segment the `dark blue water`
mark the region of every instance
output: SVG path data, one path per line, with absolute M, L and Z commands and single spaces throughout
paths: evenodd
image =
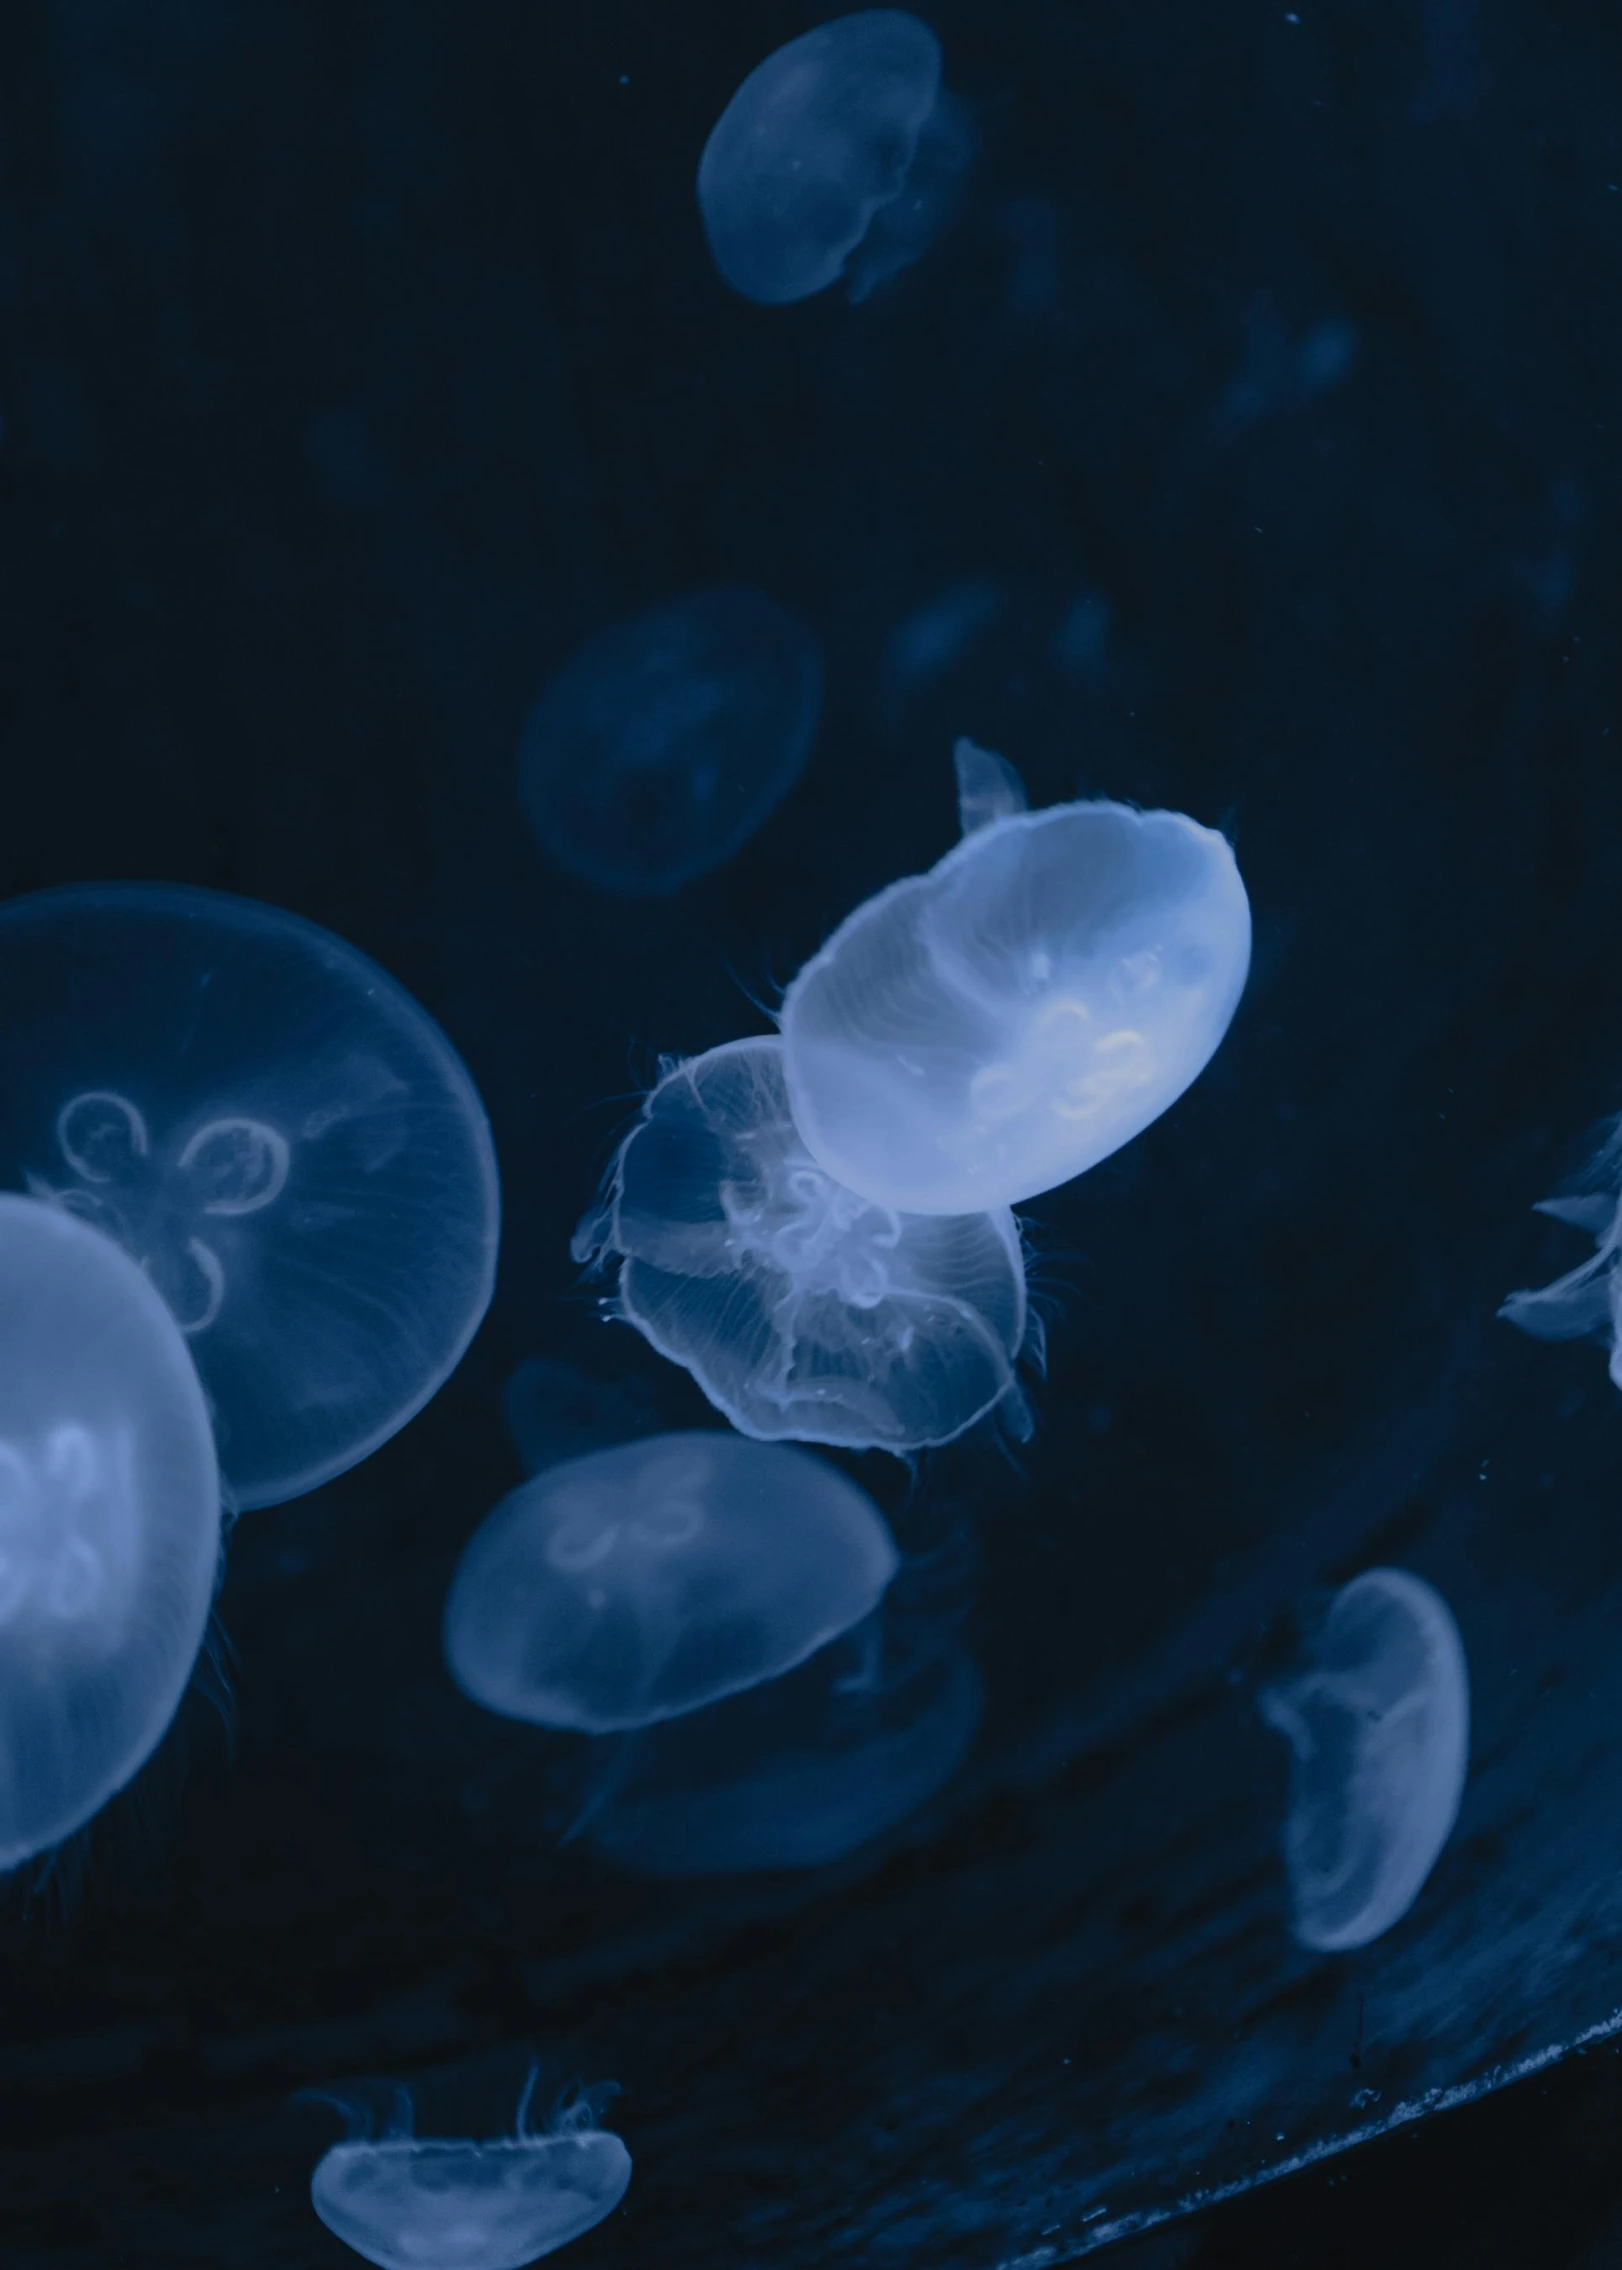
M 1614 2078 L 1433 2145 L 1421 2116 L 1565 2049 L 1622 2010 L 1622 1405 L 1593 1346 L 1540 1346 L 1493 1320 L 1500 1299 L 1576 1263 L 1583 1241 L 1528 1209 L 1578 1171 L 1622 1098 L 1622 776 L 1619 765 L 1622 35 L 1605 9 L 1514 0 L 1343 0 L 1198 9 L 1181 0 L 943 0 L 924 8 L 980 141 L 960 214 L 932 249 L 869 297 L 753 307 L 713 272 L 691 187 L 704 137 L 745 72 L 820 16 L 800 4 L 16 0 L 0 27 L 1 891 L 128 876 L 242 891 L 327 925 L 383 963 L 452 1035 L 490 1108 L 507 1209 L 496 1303 L 456 1376 L 402 1437 L 322 1491 L 239 1525 L 218 1610 L 229 1651 L 141 1782 L 0 1919 L 0 2255 L 19 2270 L 341 2264 L 306 2187 L 336 2123 L 298 2090 L 409 2085 L 424 2133 L 499 2132 L 535 2055 L 550 2085 L 616 2080 L 633 2188 L 573 2261 L 1039 2269 L 1398 2120 L 1441 2191 L 1491 2190 L 1520 2150 L 1556 2172 L 1614 2157 Z M 826 1867 L 649 1881 L 577 1823 L 594 1781 L 576 1746 L 475 1712 L 440 1666 L 438 1610 L 463 1543 L 521 1469 L 501 1424 L 502 1383 L 529 1356 L 577 1366 L 664 1428 L 708 1423 L 699 1390 L 596 1306 L 568 1240 L 658 1060 L 764 1030 L 778 988 L 857 901 L 950 847 L 956 735 L 1007 754 L 1040 804 L 1091 794 L 1184 810 L 1232 838 L 1256 914 L 1251 984 L 1214 1064 L 1170 1115 L 1089 1175 L 1025 1209 L 1050 1353 L 1023 1448 L 983 1431 L 923 1462 L 846 1461 L 902 1532 L 973 1560 L 948 1613 L 985 1703 L 963 1763 L 909 1820 Z M 545 860 L 518 812 L 522 728 L 546 679 L 610 622 L 721 582 L 756 586 L 812 625 L 825 672 L 819 732 L 799 781 L 729 863 L 663 897 L 617 897 Z M 1296 1948 L 1278 1850 L 1287 1769 L 1254 1704 L 1324 1590 L 1378 1561 L 1414 1569 L 1447 1595 L 1471 1660 L 1474 1760 L 1457 1831 L 1410 1917 L 1360 1955 Z M 1599 2187 L 1549 2236 L 1527 2206 L 1466 2228 L 1379 2205 L 1377 2242 L 1392 2261 L 1583 2261 L 1618 2203 Z M 1242 2205 L 1247 2261 L 1350 2260 L 1345 2193 L 1315 2185 Z M 1225 2263 L 1219 2215 L 1143 2261 Z

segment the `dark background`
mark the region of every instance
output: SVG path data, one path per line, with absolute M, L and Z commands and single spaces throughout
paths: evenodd
M 774 2202 L 820 2260 L 990 2264 L 1010 2250 L 952 2213 L 1013 2043 L 964 2043 L 954 2087 L 894 2145 L 936 2216 L 870 2238 L 839 2220 L 844 2123 L 884 2126 L 884 2063 L 952 2006 L 954 1964 L 1007 1921 L 968 1889 L 982 1861 L 1051 1868 L 1034 1815 L 997 1796 L 867 1869 L 763 1897 L 640 1886 L 557 1840 L 524 1739 L 456 1702 L 437 1665 L 437 1607 L 461 1542 L 517 1473 L 497 1420 L 501 1380 L 533 1352 L 649 1383 L 669 1424 L 703 1423 L 697 1394 L 596 1317 L 567 1260 L 567 1235 L 656 1056 L 732 1038 L 850 904 L 950 842 L 949 741 L 966 731 L 1015 759 L 1040 803 L 1081 791 L 1181 807 L 1233 835 L 1258 916 L 1254 979 L 1231 1040 L 1183 1107 L 1096 1176 L 1032 1210 L 1054 1360 L 1023 1469 L 976 1445 L 940 1471 L 981 1522 L 985 1759 L 1032 1742 L 1204 1599 L 1216 1564 L 1332 1478 L 1386 1494 L 1411 1543 L 1491 1405 L 1530 1476 L 1557 1410 L 1604 1521 L 1622 1432 L 1597 1356 L 1502 1346 L 1495 1301 L 1575 1257 L 1527 1214 L 1622 1100 L 1615 701 L 1622 599 L 1622 27 L 1602 0 L 1359 0 L 1195 8 L 1184 0 L 942 0 L 926 8 L 983 148 L 953 235 L 873 301 L 752 309 L 713 276 L 689 188 L 704 135 L 743 73 L 821 13 L 786 1 L 12 0 L 0 17 L 0 891 L 100 876 L 164 877 L 250 893 L 329 925 L 378 958 L 446 1025 L 490 1105 L 508 1208 L 497 1305 L 459 1374 L 408 1433 L 330 1489 L 239 1528 L 219 1611 L 228 1651 L 141 1782 L 45 1880 L 15 1889 L 0 1936 L 0 2213 L 17 2266 L 337 2264 L 302 2188 L 335 2123 L 289 2093 L 381 2073 L 418 2085 L 420 2126 L 503 2126 L 534 2042 L 552 2074 L 618 2079 L 637 2173 L 625 2208 L 570 2259 L 788 2262 L 750 2203 Z M 824 644 L 829 698 L 806 778 L 736 863 L 669 900 L 616 902 L 546 868 L 515 816 L 512 755 L 538 687 L 592 630 L 643 605 L 716 580 L 750 581 L 806 614 Z M 1603 2051 L 1138 2245 L 1145 2263 L 1603 2263 L 1622 2258 L 1622 2082 Z M 992 592 L 987 622 L 925 682 L 895 674 L 897 627 L 957 586 Z M 837 1994 L 771 2001 L 817 1933 L 849 1949 Z M 1000 2179 L 1020 2191 L 1024 2129 L 996 2127 Z M 1559 1558 L 1559 1523 L 1527 1514 L 1528 1559 Z M 1382 1460 L 1392 1413 L 1413 1421 L 1396 1482 Z M 861 1477 L 894 1510 L 904 1478 L 869 1461 Z M 1598 1965 L 1591 2018 L 1622 2002 Z

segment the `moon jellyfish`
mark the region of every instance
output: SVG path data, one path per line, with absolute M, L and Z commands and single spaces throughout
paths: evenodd
M 210 1402 L 225 1476 L 241 1506 L 268 1505 L 309 1491 L 363 1458 L 413 1417 L 454 1367 L 488 1305 L 500 1207 L 486 1116 L 464 1066 L 428 1015 L 376 965 L 334 936 L 283 911 L 201 889 L 116 883 L 43 892 L 0 907 L 0 1175 L 103 1229 L 139 1261 L 184 1332 Z
M 900 1682 L 845 1675 L 825 1657 L 778 1682 L 633 1738 L 631 1755 L 608 1766 L 611 1796 L 587 1816 L 585 1832 L 592 1843 L 634 1873 L 663 1878 L 760 1873 L 829 1865 L 868 1844 L 917 1811 L 947 1783 L 967 1752 L 983 1712 L 983 1688 L 973 1660 L 957 1647 Z
M 1329 1953 L 1364 1946 L 1389 1929 L 1411 1908 L 1454 1825 L 1465 1781 L 1469 1728 L 1468 1675 L 1462 1643 L 1448 1605 L 1431 1586 L 1403 1571 L 1381 1567 L 1364 1573 L 1337 1593 L 1314 1646 L 1312 1670 L 1265 1692 L 1261 1706 L 1268 1723 L 1288 1738 L 1292 1753 L 1291 1799 L 1283 1846 L 1295 1911 L 1295 1935 L 1304 1946 Z
M 565 2245 L 607 2217 L 624 2197 L 632 2171 L 631 2157 L 619 2137 L 602 2130 L 575 2130 L 541 2137 L 524 2133 L 515 2138 L 481 2142 L 403 2137 L 339 2143 L 326 2153 L 311 2175 L 311 2202 L 322 2223 L 342 2242 L 383 2270 L 515 2270 Z
M 666 1070 L 616 1160 L 604 1207 L 577 1232 L 575 1256 L 622 1255 L 616 1309 L 662 1353 L 689 1370 L 712 1402 L 745 1435 L 904 1452 L 958 1435 L 1007 1396 L 1022 1411 L 1012 1365 L 1027 1329 L 1024 1272 L 1017 1228 L 1006 1209 L 953 1217 L 907 1215 L 857 1196 L 822 1171 L 809 1155 L 791 1116 L 777 1038 L 735 1041 Z
M 963 107 L 942 88 L 940 44 L 925 24 L 904 10 L 877 9 L 835 18 L 775 50 L 739 86 L 706 143 L 698 171 L 698 199 L 711 252 L 721 276 L 741 295 L 763 305 L 781 305 L 819 293 L 844 275 L 857 302 L 928 248 L 954 215 L 975 140 Z
M 1229 843 L 1184 815 L 1103 801 L 1066 803 L 1033 813 L 1013 807 L 1018 778 L 1000 759 L 974 751 L 963 789 L 964 839 L 926 874 L 891 885 L 853 912 L 790 984 L 782 1012 L 784 1063 L 795 1124 L 816 1163 L 840 1184 L 878 1204 L 924 1214 L 959 1214 L 1020 1202 L 1082 1173 L 1141 1132 L 1190 1086 L 1222 1041 L 1248 975 L 1251 927 L 1247 897 Z
M 1598 1337 L 1610 1343 L 1610 1378 L 1622 1388 L 1622 1206 L 1615 1189 L 1622 1172 L 1622 1133 L 1607 1141 L 1594 1170 L 1610 1187 L 1540 1202 L 1535 1209 L 1593 1237 L 1597 1250 L 1583 1262 L 1542 1289 L 1515 1291 L 1501 1305 L 1498 1315 L 1536 1337 L 1552 1340 Z
M 457 1567 L 444 1610 L 444 1651 L 453 1677 L 471 1699 L 504 1716 L 597 1734 L 651 1725 L 780 1675 L 870 1614 L 896 1571 L 898 1556 L 869 1498 L 835 1470 L 797 1450 L 748 1442 L 721 1432 L 660 1435 L 551 1466 L 504 1499 L 474 1536 Z
M 220 1497 L 213 1439 L 202 1392 L 185 1341 L 148 1277 L 113 1243 L 66 1211 L 10 1195 L 0 1197 L 0 1802 L 0 1868 L 8 1868 L 68 1837 L 130 1780 L 161 1740 L 187 1684 L 203 1635 L 218 1569 Z
M 697 592 L 611 627 L 588 642 L 545 688 L 525 727 L 519 765 L 520 802 L 543 851 L 561 866 L 602 889 L 629 895 L 665 894 L 722 865 L 753 835 L 799 778 L 814 740 L 821 702 L 821 661 L 806 622 L 750 588 L 718 587 Z

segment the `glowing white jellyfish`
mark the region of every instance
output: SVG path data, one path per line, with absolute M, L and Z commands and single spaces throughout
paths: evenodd
M 0 1760 L 0 1869 L 48 1848 L 82 1825 L 137 1772 L 169 1726 L 198 1654 L 216 1581 L 220 1532 L 219 1483 L 208 1413 L 187 1345 L 151 1282 L 115 1244 L 67 1212 L 22 1197 L 0 1195 Z
M 464 1066 L 425 1012 L 371 961 L 331 935 L 280 910 L 200 890 L 121 883 L 48 891 L 0 906 L 0 1182 L 10 1180 L 104 1230 L 140 1262 L 186 1335 L 212 1408 L 223 1469 L 238 1504 L 254 1507 L 297 1496 L 351 1466 L 404 1425 L 453 1369 L 485 1310 L 493 1282 L 500 1205 L 486 1116 Z
M 1366 1571 L 1337 1594 L 1312 1650 L 1312 1669 L 1263 1693 L 1262 1714 L 1291 1743 L 1291 1793 L 1283 1847 L 1300 1943 L 1322 1952 L 1366 1946 L 1400 1920 L 1416 1899 L 1457 1818 L 1466 1774 L 1469 1727 L 1468 1673 L 1458 1629 L 1444 1599 L 1424 1581 L 1393 1568 Z
M 950 1440 L 1007 1397 L 1017 1421 L 1023 1410 L 1012 1367 L 1026 1330 L 1025 1278 L 1017 1228 L 1006 1209 L 955 1217 L 905 1215 L 843 1189 L 811 1160 L 789 1110 L 779 1040 L 735 1041 L 666 1070 L 618 1155 L 604 1208 L 577 1232 L 576 1256 L 622 1255 L 616 1309 L 662 1353 L 684 1366 L 738 1430 L 761 1440 L 790 1439 L 901 1452 Z
M 1189 1086 L 1216 1050 L 1232 1018 L 1248 973 L 1251 930 L 1247 897 L 1229 843 L 1183 815 L 1098 801 L 1027 812 L 1012 767 L 973 749 L 966 772 L 959 747 L 965 838 L 926 874 L 897 882 L 854 911 L 792 982 L 783 1005 L 784 1065 L 795 1124 L 817 1164 L 840 1184 L 882 1205 L 917 1213 L 958 1214 L 1017 1203 L 1078 1175 L 1136 1136 Z
M 515 2270 L 565 2245 L 607 2217 L 624 2197 L 633 2170 L 630 2155 L 618 2137 L 604 2130 L 576 2129 L 553 2135 L 526 2135 L 521 2113 L 517 2137 L 484 2142 L 403 2137 L 338 2143 L 325 2154 L 311 2177 L 311 2200 L 317 2216 L 336 2237 L 382 2270 Z
M 714 1431 L 662 1435 L 552 1465 L 503 1500 L 466 1547 L 447 1597 L 442 1637 L 451 1674 L 472 1699 L 508 1717 L 599 1734 L 649 1725 L 778 1676 L 869 1615 L 897 1570 L 896 1548 L 870 1500 L 843 1476 L 803 1453 Z
M 956 210 L 975 139 L 965 111 L 942 87 L 940 45 L 926 25 L 906 11 L 878 8 L 836 18 L 774 50 L 739 86 L 706 143 L 698 173 L 698 200 L 712 255 L 723 278 L 744 297 L 768 306 L 798 301 L 845 277 L 856 301 L 920 255 L 941 232 Z
M 1591 1235 L 1597 1248 L 1586 1260 L 1545 1287 L 1512 1293 L 1500 1307 L 1499 1315 L 1534 1336 L 1551 1340 L 1597 1337 L 1610 1343 L 1610 1377 L 1622 1388 L 1622 1202 L 1616 1191 L 1622 1176 L 1622 1134 L 1613 1134 L 1595 1163 L 1594 1174 L 1605 1188 L 1540 1202 L 1535 1209 Z
M 668 893 L 725 863 L 764 822 L 801 774 L 815 736 L 821 700 L 821 662 L 813 635 L 803 620 L 754 590 L 723 586 L 699 591 L 613 626 L 591 639 L 548 684 L 526 723 L 518 768 L 521 807 L 544 851 L 561 866 L 603 889 L 633 895 Z

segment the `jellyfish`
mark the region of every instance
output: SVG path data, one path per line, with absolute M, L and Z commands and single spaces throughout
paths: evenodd
M 690 1371 L 712 1403 L 747 1436 L 906 1452 L 954 1438 L 1004 1400 L 1017 1429 L 1025 1423 L 1013 1364 L 1026 1332 L 1025 1280 L 1018 1230 L 1006 1208 L 951 1217 L 907 1215 L 859 1197 L 824 1174 L 806 1150 L 789 1111 L 780 1040 L 770 1037 L 732 1042 L 666 1069 L 617 1157 L 604 1206 L 576 1233 L 576 1257 L 622 1255 L 616 1310 L 664 1354 Z
M 62 1209 L 10 1194 L 0 1196 L 0 1716 L 0 1869 L 47 1849 L 83 1825 L 135 1775 L 165 1733 L 191 1676 L 217 1579 L 221 1493 L 208 1411 L 187 1344 L 148 1276 L 101 1232 Z
M 1288 1738 L 1292 1753 L 1291 1797 L 1283 1844 L 1299 1942 L 1317 1951 L 1343 1951 L 1371 1943 L 1400 1919 L 1415 1901 L 1456 1820 L 1465 1780 L 1469 1727 L 1468 1669 L 1457 1627 L 1445 1600 L 1427 1583 L 1401 1570 L 1376 1567 L 1338 1591 L 1314 1646 L 1311 1670 L 1264 1692 L 1260 1705 L 1267 1722 Z
M 901 1678 L 872 1674 L 834 1650 L 777 1682 L 630 1739 L 630 1755 L 607 1766 L 607 1801 L 588 1808 L 583 1828 L 588 1841 L 633 1873 L 664 1879 L 822 1867 L 845 1858 L 896 1827 L 937 1795 L 962 1763 L 984 1709 L 981 1677 L 969 1653 L 955 1644 Z
M 546 686 L 524 729 L 519 766 L 520 805 L 544 852 L 559 865 L 599 888 L 626 895 L 666 894 L 726 863 L 761 826 L 800 776 L 815 736 L 821 700 L 821 663 L 813 633 L 801 618 L 747 587 L 703 589 L 611 627 L 590 640 Z
M 42 892 L 0 906 L 0 1182 L 11 1181 L 107 1233 L 139 1261 L 185 1335 L 211 1406 L 224 1476 L 240 1507 L 294 1498 L 352 1466 L 405 1424 L 450 1374 L 483 1314 L 492 1288 L 499 1214 L 496 1168 L 484 1110 L 463 1064 L 423 1010 L 373 963 L 337 938 L 281 910 L 197 889 L 113 883 Z
M 377 2141 L 349 2140 L 331 2147 L 312 2172 L 311 2201 L 318 2218 L 342 2242 L 383 2270 L 515 2270 L 563 2246 L 606 2218 L 625 2196 L 632 2170 L 630 2155 L 618 2136 L 600 2129 L 573 2127 L 546 2136 L 526 2132 L 521 2104 L 516 2137 L 485 2142 L 393 2136 Z
M 1536 1337 L 1551 1340 L 1598 1337 L 1610 1343 L 1609 1371 L 1613 1382 L 1622 1387 L 1622 1202 L 1616 1191 L 1622 1175 L 1622 1129 L 1610 1136 L 1594 1165 L 1593 1174 L 1605 1187 L 1539 1202 L 1535 1209 L 1593 1237 L 1597 1250 L 1583 1262 L 1542 1289 L 1512 1292 L 1498 1310 L 1500 1317 Z
M 504 1499 L 475 1534 L 456 1570 L 444 1610 L 444 1651 L 453 1677 L 469 1698 L 506 1717 L 598 1734 L 651 1725 L 781 1674 L 869 1615 L 898 1567 L 895 1547 L 869 1498 L 840 1474 L 803 1452 L 714 1432 L 689 1432 L 633 1442 L 551 1466 Z
M 1251 949 L 1249 904 L 1229 843 L 1184 815 L 1096 800 L 1026 812 L 1013 768 L 973 746 L 959 761 L 964 839 L 926 874 L 896 882 L 855 910 L 793 980 L 782 1007 L 784 1066 L 794 1122 L 815 1163 L 839 1184 L 879 1205 L 921 1214 L 960 1215 L 1021 1202 L 1081 1174 L 1137 1135 L 1191 1085 L 1223 1039 L 1245 983 Z
M 846 276 L 855 302 L 921 255 L 954 217 L 976 138 L 964 107 L 942 87 L 940 45 L 926 25 L 906 11 L 878 9 L 843 15 L 774 50 L 739 86 L 705 144 L 698 172 L 698 201 L 711 252 L 722 278 L 742 296 L 763 305 L 781 305 L 814 295 Z

